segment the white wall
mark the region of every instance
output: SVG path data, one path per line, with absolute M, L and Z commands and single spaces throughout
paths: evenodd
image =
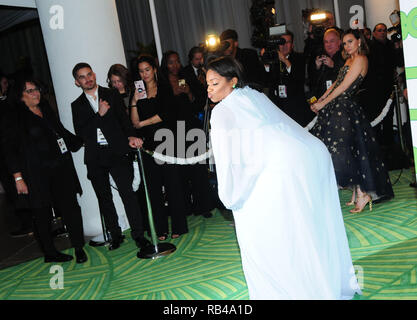
M 389 15 L 395 10 L 399 10 L 399 0 L 365 0 L 365 8 L 367 25 L 372 31 L 376 24 L 381 23 L 385 23 L 389 29 L 392 25 L 389 19 Z

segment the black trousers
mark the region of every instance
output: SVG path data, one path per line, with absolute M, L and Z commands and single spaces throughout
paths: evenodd
M 146 180 L 151 203 L 156 232 L 160 236 L 169 231 L 168 218 L 169 214 L 171 217 L 171 228 L 173 234 L 183 234 L 188 232 L 187 222 L 185 208 L 185 197 L 180 173 L 180 169 L 178 165 L 162 164 L 157 164 L 151 156 L 143 152 L 142 155 Z M 162 192 L 162 185 L 165 189 L 168 203 L 168 211 L 164 204 L 164 200 Z M 139 192 L 142 192 L 141 199 L 144 199 L 143 192 L 143 182 L 141 182 L 141 187 Z
M 184 165 L 180 168 L 186 195 L 186 204 L 189 209 L 195 214 L 202 214 L 210 211 L 214 209 L 216 205 L 213 198 L 212 193 L 209 182 L 209 176 L 207 166 L 204 164 L 195 164 L 193 165 Z M 192 196 L 192 202 L 190 201 Z
M 143 178 L 141 182 L 137 193 L 140 200 L 141 208 L 144 213 L 151 209 L 157 235 L 160 236 L 168 232 L 168 223 L 166 218 L 168 214 L 168 209 L 165 205 L 165 201 L 162 189 L 164 182 L 163 173 L 163 169 L 161 165 L 156 164 L 152 157 L 142 151 L 142 157 L 147 187 L 151 208 L 148 208 L 146 199 Z M 146 215 L 145 221 L 149 222 Z
M 84 238 L 82 217 L 81 213 L 81 209 L 78 203 L 76 193 L 67 191 L 65 187 L 66 181 L 70 181 L 71 177 L 71 173 L 65 170 L 61 170 L 60 168 L 50 169 L 44 176 L 45 179 L 49 179 L 50 196 L 52 201 L 52 206 L 61 212 L 64 224 L 66 225 L 71 243 L 74 248 L 82 248 L 85 243 Z M 56 253 L 56 249 L 53 243 L 53 238 L 51 234 L 52 210 L 51 206 L 40 208 L 32 208 L 32 214 L 34 225 L 34 233 L 45 255 L 53 255 Z
M 102 161 L 95 163 L 87 163 L 88 178 L 90 179 L 98 200 L 100 212 L 104 219 L 107 228 L 110 232 L 113 240 L 121 236 L 121 229 L 118 223 L 118 216 L 114 205 L 110 183 L 109 179 L 109 175 L 111 175 L 116 185 L 125 209 L 126 215 L 130 225 L 132 238 L 136 239 L 143 236 L 144 231 L 141 211 L 137 197 L 132 188 L 133 174 L 133 165 L 131 160 L 128 156 L 113 158 L 107 162 Z

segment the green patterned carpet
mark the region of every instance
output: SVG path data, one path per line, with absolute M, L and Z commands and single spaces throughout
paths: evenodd
M 219 213 L 210 219 L 189 216 L 189 233 L 171 242 L 177 246 L 177 251 L 169 256 L 156 260 L 139 260 L 136 256 L 136 246 L 126 232 L 127 241 L 117 250 L 109 251 L 105 248 L 85 247 L 89 258 L 87 263 L 79 265 L 73 261 L 61 264 L 64 270 L 63 289 L 51 289 L 50 280 L 55 274 L 50 272 L 51 264 L 45 264 L 41 258 L 21 265 L 0 270 L 0 300 L 29 299 L 56 300 L 208 300 L 240 300 L 248 299 L 247 289 L 241 266 L 239 252 L 233 227 L 227 219 Z M 363 283 L 363 294 L 355 299 L 417 299 L 417 191 L 408 186 L 411 181 L 411 173 L 406 170 L 394 188 L 396 198 L 386 203 L 374 205 L 374 210 L 355 215 L 350 213 L 344 203 L 350 199 L 349 191 L 341 191 L 341 201 L 354 265 L 359 269 L 358 277 Z M 391 173 L 393 182 L 399 176 L 399 170 Z M 68 249 L 66 253 L 73 254 L 73 249 Z

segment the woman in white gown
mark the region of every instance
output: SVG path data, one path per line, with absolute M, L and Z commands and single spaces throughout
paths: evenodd
M 214 102 L 218 102 L 213 111 L 211 121 L 211 140 L 217 171 L 219 195 L 225 206 L 233 211 L 238 242 L 240 247 L 243 269 L 251 299 L 351 299 L 356 292 L 361 294 L 353 267 L 343 220 L 331 157 L 324 144 L 305 130 L 278 108 L 263 94 L 243 85 L 240 65 L 231 58 L 219 58 L 209 64 L 207 70 L 208 96 Z

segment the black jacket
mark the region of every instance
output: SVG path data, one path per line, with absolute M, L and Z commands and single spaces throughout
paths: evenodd
M 23 103 L 19 103 L 14 107 L 8 110 L 2 120 L 2 146 L 4 151 L 5 161 L 11 175 L 20 171 L 29 191 L 28 197 L 28 201 L 18 201 L 17 205 L 21 207 L 26 206 L 34 208 L 38 208 L 51 205 L 51 198 L 48 189 L 49 184 L 45 177 L 50 168 L 54 167 L 58 167 L 62 170 L 69 170 L 71 173 L 71 181 L 62 181 L 63 188 L 62 192 L 69 192 L 82 194 L 82 190 L 75 169 L 72 158 L 71 153 L 79 150 L 82 145 L 82 140 L 78 138 L 63 127 L 61 123 L 46 101 L 42 101 L 39 105 L 44 118 L 41 118 L 31 112 Z M 72 152 L 67 152 L 62 154 L 58 146 L 57 138 L 63 138 L 67 147 Z
M 337 51 L 331 59 L 332 59 L 334 63 L 334 67 L 330 68 L 324 65 L 323 64 L 319 70 L 317 70 L 315 61 L 316 57 L 311 60 L 308 66 L 308 78 L 311 96 L 315 96 L 318 100 L 327 90 L 327 81 L 335 82 L 339 72 L 340 68 L 344 65 L 345 61 L 342 56 L 341 51 Z
M 235 59 L 241 63 L 243 67 L 244 75 L 244 79 L 246 83 L 258 85 L 258 87 L 263 87 L 266 83 L 266 79 L 267 75 L 264 67 L 260 61 L 257 53 L 255 50 L 246 48 L 242 49 L 241 48 L 237 48 Z
M 304 91 L 305 75 L 305 61 L 303 55 L 292 51 L 288 58 L 291 63 L 291 71 L 289 74 L 284 63 L 276 63 L 272 65 L 270 69 L 268 82 L 269 86 L 269 97 L 276 105 L 293 119 L 301 125 L 305 126 L 314 118 L 315 114 L 311 111 L 306 99 Z M 279 85 L 285 85 L 287 92 L 287 98 L 281 98 L 279 95 Z
M 85 148 L 84 161 L 86 164 L 97 160 L 99 156 L 99 145 L 97 142 L 97 128 L 100 128 L 106 139 L 109 145 L 108 151 L 112 154 L 118 156 L 125 155 L 131 151 L 128 142 L 128 137 L 135 136 L 135 131 L 126 113 L 122 98 L 117 91 L 99 86 L 98 91 L 98 98 L 109 102 L 110 108 L 107 113 L 102 117 L 93 110 L 84 92 L 71 104 L 74 129 L 77 136 L 81 137 L 85 144 Z

